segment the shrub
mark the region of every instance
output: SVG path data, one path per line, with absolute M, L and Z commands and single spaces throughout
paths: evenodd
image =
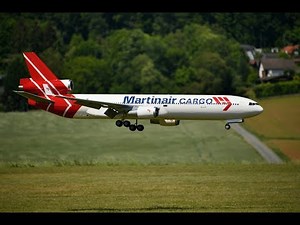
M 281 95 L 291 94 L 300 93 L 300 80 L 293 80 L 291 81 L 286 81 L 275 83 L 266 83 L 260 84 L 255 87 L 254 86 L 254 91 L 257 98 L 266 97 L 272 96 Z

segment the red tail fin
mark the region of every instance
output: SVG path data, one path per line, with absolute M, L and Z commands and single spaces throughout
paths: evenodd
M 47 67 L 45 63 L 43 63 L 41 59 L 33 52 L 24 52 L 23 55 L 26 60 L 26 64 L 31 76 L 35 81 L 39 81 L 54 80 L 58 79 L 54 73 Z
M 23 90 L 31 93 L 35 93 L 41 96 L 50 95 L 54 95 L 69 94 L 73 87 L 73 83 L 70 79 L 63 80 L 59 80 L 56 76 L 46 65 L 34 52 L 24 52 L 23 55 L 25 59 L 27 67 L 29 71 L 32 78 L 28 79 L 28 78 L 21 79 L 20 84 L 21 90 Z
M 68 117 L 73 117 L 78 110 L 81 106 L 77 104 L 74 104 L 71 100 L 55 97 L 69 94 L 72 90 L 73 86 L 73 82 L 68 79 L 59 80 L 56 76 L 37 55 L 33 52 L 24 52 L 23 55 L 25 59 L 27 67 L 29 71 L 31 78 L 24 78 L 20 79 L 20 84 L 18 87 L 19 91 L 14 91 L 18 94 L 28 99 L 28 104 L 33 106 L 56 114 L 61 116 Z M 72 95 L 67 95 L 72 97 Z

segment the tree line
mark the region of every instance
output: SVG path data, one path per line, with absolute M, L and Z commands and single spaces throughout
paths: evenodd
M 0 13 L 0 75 L 4 89 L 0 99 L 0 109 L 6 111 L 26 109 L 26 101 L 11 91 L 17 89 L 20 77 L 29 77 L 22 54 L 25 51 L 35 51 L 40 57 L 59 78 L 69 78 L 73 80 L 75 85 L 74 93 L 179 93 L 202 94 L 235 94 L 244 95 L 246 90 L 251 84 L 249 77 L 253 74 L 253 69 L 248 64 L 248 60 L 240 46 L 241 42 L 263 48 L 300 43 L 300 14 L 294 13 L 8 13 Z

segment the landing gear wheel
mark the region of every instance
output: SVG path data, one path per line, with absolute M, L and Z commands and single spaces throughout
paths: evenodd
M 131 131 L 135 131 L 137 128 L 137 126 L 133 124 L 132 123 L 129 127 L 129 128 Z
M 144 130 L 144 126 L 140 124 L 141 125 L 137 125 L 137 127 L 136 127 L 138 131 L 143 131 Z
M 115 124 L 117 125 L 115 126 L 121 127 L 123 125 L 123 121 L 119 120 L 117 120 Z
M 130 127 L 131 124 L 130 121 L 125 120 L 123 123 L 124 126 L 126 127 Z
M 229 124 L 226 124 L 225 127 L 225 129 L 229 130 L 231 127 Z

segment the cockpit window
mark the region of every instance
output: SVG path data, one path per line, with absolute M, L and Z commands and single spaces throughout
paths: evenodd
M 256 102 L 249 102 L 249 105 L 260 105 Z

